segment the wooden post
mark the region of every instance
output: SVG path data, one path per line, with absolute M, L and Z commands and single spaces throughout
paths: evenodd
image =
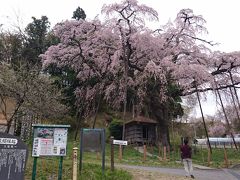
M 159 143 L 158 147 L 159 153 L 159 157 L 162 157 L 161 146 Z
M 170 155 L 171 157 L 170 152 L 170 146 L 167 146 L 168 155 L 169 161 L 170 159 Z
M 100 158 L 100 152 L 96 152 L 96 159 L 99 160 Z
M 201 146 L 201 150 L 202 160 L 204 164 L 204 158 L 202 144 Z
M 229 165 L 229 163 L 228 161 L 226 148 L 224 145 L 224 162 L 227 169 Z
M 111 171 L 114 171 L 114 146 L 113 142 L 114 138 L 113 136 L 110 137 L 111 147 Z
M 73 158 L 72 156 L 73 160 L 73 164 L 72 167 L 73 165 L 72 179 L 73 180 L 77 180 L 77 155 L 78 149 L 79 148 L 75 147 L 73 149 Z
M 166 160 L 166 146 L 164 146 L 163 149 L 163 158 L 165 162 Z
M 122 145 L 119 145 L 119 161 L 123 160 L 122 159 Z
M 208 166 L 210 166 L 211 162 L 211 152 L 209 147 L 208 149 Z
M 151 153 L 153 154 L 154 153 L 154 149 L 152 144 L 150 144 Z
M 177 149 L 177 158 L 180 159 L 181 159 L 180 150 L 179 146 Z
M 146 155 L 147 151 L 146 146 L 144 143 L 143 150 L 143 157 L 144 163 L 146 160 Z

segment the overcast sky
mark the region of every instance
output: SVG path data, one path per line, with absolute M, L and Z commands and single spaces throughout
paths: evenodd
M 194 13 L 203 16 L 207 22 L 206 26 L 209 32 L 208 39 L 221 44 L 212 49 L 228 52 L 240 50 L 240 9 L 239 11 L 240 4 L 240 0 L 138 0 L 139 4 L 145 4 L 154 8 L 159 14 L 159 23 L 151 27 L 153 28 L 159 25 L 163 25 L 170 20 L 174 20 L 178 11 L 184 8 L 188 8 L 193 9 Z M 101 14 L 101 8 L 104 3 L 121 2 L 121 0 L 2 0 L 0 7 L 0 24 L 6 25 L 7 24 L 17 24 L 17 16 L 20 22 L 24 28 L 27 23 L 31 22 L 31 17 L 33 16 L 39 18 L 43 15 L 47 16 L 52 25 L 72 17 L 73 11 L 79 6 L 84 9 L 88 19 L 92 19 L 99 14 Z M 208 102 L 203 104 L 203 111 L 208 114 L 212 114 L 216 110 L 216 106 Z
M 195 13 L 203 16 L 207 21 L 207 26 L 209 33 L 208 38 L 212 41 L 222 43 L 213 49 L 217 50 L 226 51 L 226 52 L 239 50 L 240 48 L 238 45 L 240 41 L 240 12 L 239 8 L 240 2 L 239 0 L 139 0 L 139 4 L 145 4 L 150 6 L 157 10 L 159 14 L 159 24 L 164 25 L 169 19 L 174 20 L 178 11 L 183 8 L 191 8 Z M 31 21 L 32 16 L 39 18 L 43 15 L 47 16 L 52 25 L 63 20 L 70 19 L 74 10 L 79 6 L 84 9 L 89 19 L 93 19 L 96 15 L 101 14 L 101 8 L 103 4 L 113 2 L 120 2 L 120 0 L 2 0 L 0 8 L 0 24 L 12 23 L 16 23 L 16 17 L 19 17 L 24 26 Z

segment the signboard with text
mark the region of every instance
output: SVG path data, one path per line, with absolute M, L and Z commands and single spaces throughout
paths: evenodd
M 24 173 L 26 166 L 28 154 L 28 149 L 24 142 L 20 139 L 19 138 L 9 134 L 5 133 L 0 133 L 0 180 L 24 180 Z
M 32 155 L 33 157 L 46 156 L 66 156 L 67 141 L 68 129 L 71 126 L 65 125 L 33 125 L 34 128 L 33 133 L 33 142 Z
M 127 145 L 127 141 L 119 140 L 113 140 L 113 144 L 118 145 L 125 145 L 126 146 Z

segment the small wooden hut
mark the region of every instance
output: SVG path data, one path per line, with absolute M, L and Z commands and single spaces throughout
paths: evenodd
M 156 144 L 156 128 L 157 122 L 154 120 L 146 117 L 140 116 L 138 116 L 133 119 L 125 123 L 125 140 L 129 141 L 128 142 L 128 144 Z

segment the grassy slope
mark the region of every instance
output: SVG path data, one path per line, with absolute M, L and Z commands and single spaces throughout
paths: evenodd
M 115 145 L 114 151 L 115 159 L 115 163 L 150 166 L 169 167 L 182 167 L 182 164 L 175 162 L 180 160 L 179 151 L 172 151 L 169 159 L 169 154 L 166 161 L 158 158 L 159 152 L 156 147 L 148 147 L 148 152 L 154 155 L 153 157 L 147 157 L 146 161 L 143 160 L 143 155 L 135 150 L 132 146 L 128 146 L 124 148 L 123 155 L 123 159 L 120 161 L 118 157 L 119 153 L 119 147 Z M 82 174 L 78 179 L 93 179 L 91 180 L 100 179 L 131 179 L 131 175 L 127 172 L 122 170 L 118 170 L 113 173 L 110 170 L 110 145 L 106 143 L 106 158 L 105 156 L 106 168 L 105 175 L 103 178 L 101 171 L 101 155 L 96 153 L 92 153 L 84 152 L 83 157 L 83 169 Z M 55 157 L 48 158 L 38 158 L 38 164 L 37 179 L 57 179 L 58 165 L 59 158 Z M 63 166 L 63 180 L 71 179 L 72 166 L 71 155 L 73 146 L 79 147 L 79 142 L 74 142 L 70 137 L 68 144 L 68 148 L 67 155 L 64 159 Z M 213 167 L 225 167 L 224 156 L 223 149 L 213 149 L 212 160 L 210 166 Z M 199 164 L 207 166 L 208 164 L 207 157 L 208 159 L 208 153 L 207 149 L 198 148 L 195 155 L 193 153 L 193 163 Z M 239 152 L 233 149 L 228 149 L 227 152 L 229 164 L 236 164 L 240 163 Z M 28 163 L 26 174 L 26 180 L 31 179 L 31 173 L 33 159 L 30 156 Z M 162 158 L 163 153 L 160 151 L 160 155 Z
M 163 154 L 162 150 L 159 153 L 159 149 L 155 147 L 147 147 L 148 152 L 154 155 L 153 157 L 147 157 L 146 161 L 143 161 L 143 155 L 135 150 L 132 146 L 128 146 L 124 148 L 123 155 L 123 159 L 120 161 L 118 157 L 119 151 L 118 145 L 114 149 L 115 159 L 115 163 L 138 165 L 152 166 L 169 167 L 182 167 L 182 164 L 175 162 L 180 160 L 179 150 L 176 144 L 174 152 L 173 150 L 168 156 L 166 161 L 162 160 Z M 101 156 L 96 153 L 84 153 L 83 162 L 83 171 L 81 176 L 79 176 L 79 179 L 127 179 L 132 179 L 131 175 L 125 171 L 119 170 L 112 173 L 109 168 L 110 160 L 110 145 L 106 143 L 106 167 L 105 176 L 103 177 L 101 173 Z M 37 179 L 45 180 L 50 179 L 57 179 L 58 165 L 59 158 L 55 157 L 48 158 L 39 158 L 38 161 Z M 72 165 L 72 159 L 71 161 L 73 147 L 79 147 L 79 141 L 75 142 L 74 143 L 73 136 L 74 133 L 71 133 L 69 138 L 67 155 L 64 159 L 63 166 L 63 180 L 71 179 Z M 208 166 L 208 153 L 207 149 L 202 148 L 198 148 L 193 155 L 193 163 Z M 212 160 L 209 166 L 216 167 L 225 167 L 226 165 L 224 161 L 224 154 L 223 149 L 213 149 Z M 228 149 L 227 152 L 229 163 L 229 165 L 240 164 L 239 151 L 232 149 Z M 32 170 L 32 164 L 33 160 L 31 157 L 31 151 L 30 153 L 30 157 L 28 161 L 26 175 L 26 180 L 31 179 Z M 97 123 L 95 127 L 104 127 L 104 114 L 99 114 Z M 89 126 L 92 127 L 91 123 Z

